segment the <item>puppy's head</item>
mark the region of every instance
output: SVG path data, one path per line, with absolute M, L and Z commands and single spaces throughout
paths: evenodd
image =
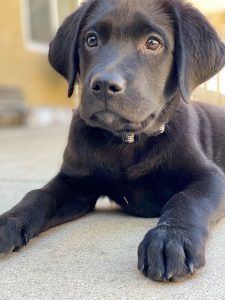
M 76 77 L 79 76 L 82 87 L 82 94 L 79 112 L 81 117 L 88 125 L 105 129 L 117 134 L 145 132 L 149 134 L 155 133 L 168 119 L 178 103 L 177 99 L 188 101 L 191 93 L 196 87 L 216 74 L 225 65 L 225 47 L 212 27 L 201 13 L 188 4 L 184 4 L 181 0 L 90 0 L 85 3 L 63 23 L 50 46 L 49 59 L 53 67 L 69 81 L 69 96 L 72 95 Z

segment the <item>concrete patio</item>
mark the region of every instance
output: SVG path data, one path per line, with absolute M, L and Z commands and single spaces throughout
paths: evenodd
M 147 220 L 123 215 L 117 208 L 105 200 L 99 202 L 96 211 L 76 221 L 54 228 L 34 239 L 24 248 L 20 251 L 9 255 L 0 260 L 0 299 L 30 299 L 62 299 L 119 300 L 132 299 L 137 300 L 142 299 L 183 300 L 188 299 L 225 300 L 225 219 L 214 228 L 207 247 L 207 266 L 187 282 L 164 284 L 153 282 L 144 277 L 137 269 L 137 248 L 145 233 L 156 224 L 157 220 Z M 3 213 L 15 204 L 31 189 L 39 188 L 55 175 L 60 166 L 63 150 L 66 144 L 68 127 L 38 128 L 5 129 L 0 131 L 0 212 Z

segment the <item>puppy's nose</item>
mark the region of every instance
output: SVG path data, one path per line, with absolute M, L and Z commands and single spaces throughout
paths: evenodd
M 119 74 L 117 73 L 99 73 L 94 76 L 91 82 L 91 88 L 93 93 L 102 96 L 102 95 L 109 96 L 115 95 L 123 93 L 125 89 L 126 83 L 125 79 Z

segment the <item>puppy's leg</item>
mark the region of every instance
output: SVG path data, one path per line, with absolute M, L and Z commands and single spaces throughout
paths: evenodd
M 216 221 L 224 215 L 225 201 L 225 177 L 217 168 L 213 168 L 206 170 L 202 170 L 197 178 L 190 184 L 188 188 L 173 196 L 168 202 L 164 208 L 156 228 L 154 228 L 147 233 L 139 247 L 138 252 L 138 267 L 145 275 L 154 280 L 161 281 L 172 280 L 174 281 L 179 280 L 193 273 L 195 269 L 202 267 L 205 263 L 205 242 L 208 235 L 208 231 L 211 223 Z
M 51 227 L 64 223 L 87 213 L 94 209 L 98 196 L 99 196 L 96 191 L 96 187 L 92 187 L 91 183 L 81 179 L 76 179 L 64 176 L 60 174 L 42 189 L 29 192 L 18 204 L 9 211 L 0 216 L 0 253 L 6 253 L 19 248 L 26 244 L 31 238 L 37 235 L 42 231 L 46 230 Z

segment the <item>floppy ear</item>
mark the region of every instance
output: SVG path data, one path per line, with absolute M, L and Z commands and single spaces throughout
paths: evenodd
M 225 63 L 225 46 L 222 42 L 213 28 L 204 16 L 190 4 L 185 4 L 177 1 L 173 3 L 173 8 L 175 12 L 176 26 L 175 32 L 176 46 L 175 59 L 176 63 L 176 67 L 180 90 L 182 96 L 185 101 L 188 101 L 192 92 L 196 87 L 212 77 L 221 70 Z
M 76 11 L 68 17 L 65 20 L 61 26 L 58 30 L 55 37 L 50 44 L 49 51 L 49 61 L 53 68 L 69 81 L 69 85 L 68 92 L 68 96 L 71 97 L 73 93 L 76 79 L 79 69 L 78 43 L 80 30 L 85 22 L 85 19 L 91 9 L 95 1 L 93 0 L 85 3 L 79 7 L 77 11 Z

